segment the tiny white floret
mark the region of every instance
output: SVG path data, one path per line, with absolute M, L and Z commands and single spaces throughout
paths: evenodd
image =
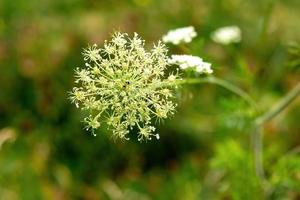
M 159 140 L 160 138 L 159 134 L 156 134 L 156 139 Z

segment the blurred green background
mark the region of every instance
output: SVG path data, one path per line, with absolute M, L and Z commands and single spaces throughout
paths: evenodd
M 81 54 L 82 48 L 94 43 L 101 45 L 114 31 L 133 32 L 139 33 L 149 46 L 169 30 L 180 27 L 194 25 L 199 36 L 191 43 L 187 45 L 193 55 L 197 55 L 212 63 L 215 76 L 225 79 L 241 87 L 254 98 L 262 112 L 267 110 L 300 81 L 300 0 L 184 0 L 85 0 L 0 0 L 0 200 L 23 199 L 27 200 L 44 199 L 101 199 L 124 200 L 176 199 L 180 200 L 209 199 L 300 199 L 300 157 L 295 153 L 288 153 L 300 144 L 300 118 L 299 99 L 264 127 L 264 149 L 263 154 L 266 182 L 262 184 L 255 174 L 250 138 L 253 110 L 239 98 L 227 91 L 216 86 L 206 84 L 183 88 L 177 94 L 178 107 L 175 116 L 157 125 L 161 137 L 159 141 L 154 140 L 140 144 L 133 132 L 130 141 L 113 141 L 108 130 L 98 130 L 96 138 L 83 129 L 83 114 L 70 103 L 67 92 L 72 90 L 74 69 L 84 64 Z M 242 43 L 234 45 L 224 46 L 214 43 L 209 36 L 215 29 L 228 25 L 238 25 L 242 31 Z M 179 48 L 169 45 L 170 53 L 182 53 Z

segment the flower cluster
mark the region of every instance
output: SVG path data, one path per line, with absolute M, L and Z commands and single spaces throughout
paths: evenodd
M 165 78 L 164 71 L 168 63 L 167 50 L 165 46 L 160 42 L 150 51 L 144 50 L 144 41 L 135 33 L 133 39 L 124 33 L 116 33 L 109 42 L 105 41 L 103 48 L 99 48 L 95 45 L 89 47 L 83 51 L 84 60 L 86 61 L 85 67 L 76 70 L 76 80 L 77 86 L 73 88 L 70 97 L 71 100 L 76 106 L 88 111 L 88 115 L 84 120 L 87 124 L 87 129 L 98 129 L 104 121 L 112 131 L 114 136 L 120 138 L 128 139 L 129 130 L 135 128 L 139 130 L 138 140 L 149 139 L 153 136 L 159 139 L 159 134 L 154 134 L 155 128 L 152 124 L 152 118 L 163 119 L 174 113 L 175 105 L 172 101 L 173 96 L 172 91 L 168 88 L 177 78 L 177 74 L 172 74 Z
M 179 65 L 180 68 L 184 70 L 188 68 L 192 68 L 193 69 L 197 72 L 203 74 L 201 73 L 209 74 L 213 73 L 213 70 L 211 68 L 211 63 L 204 62 L 201 58 L 197 56 L 187 55 L 172 55 L 170 60 L 169 58 L 168 62 L 171 64 L 174 64 Z
M 241 31 L 239 27 L 237 26 L 226 26 L 228 27 L 224 27 L 220 28 L 213 32 L 211 36 L 212 40 L 218 43 L 225 45 L 227 45 L 231 43 L 237 43 L 241 41 Z
M 194 27 L 190 26 L 189 27 L 185 27 L 176 29 L 174 30 L 170 30 L 167 34 L 162 37 L 163 42 L 166 43 L 171 43 L 175 45 L 177 45 L 181 43 L 187 43 L 191 42 L 193 38 L 197 36 L 197 34 L 195 31 Z

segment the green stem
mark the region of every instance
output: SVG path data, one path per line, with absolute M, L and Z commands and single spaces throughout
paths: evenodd
M 276 116 L 281 112 L 287 107 L 289 106 L 291 102 L 297 98 L 300 94 L 300 81 L 291 91 L 280 100 L 277 104 L 264 114 L 256 119 L 254 122 L 254 127 L 252 136 L 253 142 L 254 154 L 256 170 L 257 175 L 263 179 L 261 180 L 265 180 L 264 175 L 263 165 L 262 150 L 262 144 L 263 138 L 262 140 L 263 132 L 263 125 L 270 120 Z
M 203 78 L 199 79 L 198 78 L 188 79 L 184 79 L 175 81 L 174 85 L 194 84 L 205 83 L 209 83 L 218 85 L 232 92 L 238 96 L 239 96 L 242 98 L 257 111 L 257 106 L 254 100 L 244 91 L 236 86 L 225 80 L 224 80 L 211 76 Z
M 262 183 L 265 183 L 265 176 L 263 164 L 263 154 L 262 156 L 263 148 L 263 134 L 262 129 L 263 128 L 254 126 L 251 136 L 252 145 L 253 149 L 254 159 L 255 170 L 258 177 L 261 179 Z
M 258 112 L 258 107 L 254 100 L 244 91 L 236 86 L 224 80 L 212 76 L 200 79 L 189 79 L 177 80 L 174 84 L 176 85 L 189 84 L 210 83 L 218 85 L 230 91 L 244 99 L 255 111 L 257 114 Z M 260 127 L 254 127 L 254 131 L 251 135 L 252 139 L 251 138 L 253 149 L 254 157 L 255 169 L 256 173 L 260 178 L 264 183 L 264 172 L 262 158 L 262 131 Z
M 254 127 L 252 137 L 254 153 L 254 159 L 256 172 L 263 182 L 261 183 L 265 183 L 263 164 L 262 151 L 262 135 L 263 137 L 262 130 L 262 125 L 273 118 L 281 112 L 294 100 L 300 95 L 300 81 L 294 89 L 293 89 L 284 97 L 272 108 L 267 112 L 261 116 L 257 118 L 254 122 Z M 202 83 L 210 83 L 218 85 L 234 93 L 242 98 L 258 113 L 258 109 L 257 105 L 253 99 L 244 91 L 236 86 L 224 80 L 211 76 L 205 78 L 199 79 L 193 78 L 195 79 L 188 79 L 178 80 L 169 85 L 199 84 Z
M 264 114 L 256 119 L 255 122 L 255 124 L 257 127 L 262 125 L 269 121 L 276 116 L 281 112 L 294 100 L 300 95 L 300 81 L 291 91 L 280 100 L 279 101 L 277 104 Z
M 269 25 L 273 9 L 275 5 L 275 0 L 274 0 L 267 2 L 266 8 L 264 14 L 264 16 L 262 16 L 262 26 L 261 28 L 259 42 L 261 43 L 265 42 L 266 36 L 267 36 L 267 32 Z

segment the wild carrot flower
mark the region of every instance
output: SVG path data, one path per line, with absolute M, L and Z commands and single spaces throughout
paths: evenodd
M 171 64 L 179 65 L 179 69 L 180 68 L 183 70 L 190 68 L 194 69 L 195 71 L 201 74 L 203 73 L 208 74 L 214 73 L 213 72 L 213 70 L 211 68 L 211 64 L 203 61 L 203 59 L 197 56 L 187 55 L 172 55 L 170 59 L 167 61 Z
M 144 50 L 144 41 L 135 33 L 132 39 L 125 33 L 115 33 L 110 41 L 105 41 L 103 48 L 99 48 L 95 45 L 89 47 L 83 51 L 84 60 L 86 61 L 85 67 L 76 69 L 75 74 L 75 82 L 77 86 L 73 88 L 70 97 L 71 101 L 78 107 L 85 110 L 89 113 L 85 119 L 87 129 L 97 129 L 105 122 L 112 131 L 114 136 L 120 138 L 128 139 L 127 135 L 131 129 L 137 128 L 138 132 L 138 140 L 149 139 L 153 136 L 159 139 L 159 134 L 154 134 L 155 128 L 152 124 L 153 118 L 164 119 L 174 113 L 175 105 L 172 101 L 173 93 L 167 86 L 178 78 L 176 74 L 170 74 L 166 79 L 164 71 L 168 63 L 167 50 L 163 43 L 159 42 L 150 51 Z
M 211 36 L 212 40 L 218 43 L 222 44 L 227 45 L 231 43 L 237 43 L 241 41 L 241 31 L 239 27 L 237 26 L 226 26 L 228 27 L 224 27 L 220 28 L 213 32 Z
M 171 43 L 175 45 L 177 45 L 181 43 L 187 43 L 191 42 L 193 38 L 197 36 L 197 34 L 194 28 L 195 27 L 189 26 L 187 27 L 179 28 L 174 30 L 170 30 L 167 34 L 162 37 L 163 42 L 166 43 Z

